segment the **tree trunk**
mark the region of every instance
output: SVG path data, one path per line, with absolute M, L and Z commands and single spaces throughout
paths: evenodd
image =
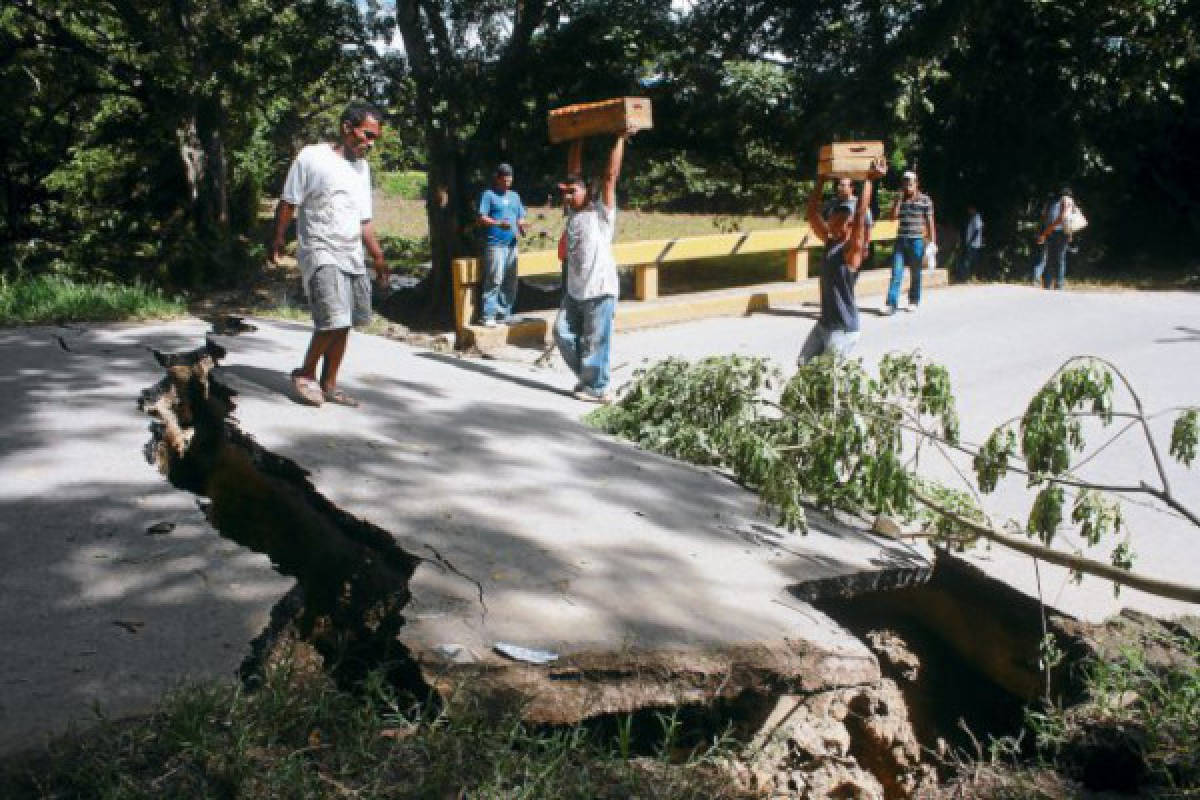
M 461 166 L 462 156 L 454 145 L 452 137 L 441 131 L 427 127 L 426 133 L 429 144 L 427 211 L 432 261 L 431 272 L 426 280 L 427 304 L 425 308 L 428 324 L 441 328 L 453 327 L 453 299 L 452 262 L 455 258 L 472 255 L 464 229 L 469 229 L 469 218 L 465 216 L 470 203 Z

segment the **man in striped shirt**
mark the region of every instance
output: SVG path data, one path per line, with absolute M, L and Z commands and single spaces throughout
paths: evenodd
M 921 269 L 927 243 L 936 245 L 936 233 L 932 200 L 919 190 L 916 172 L 906 171 L 902 178 L 902 192 L 891 209 L 890 218 L 899 220 L 893 255 L 892 274 L 883 312 L 887 315 L 894 313 L 899 303 L 899 294 L 906 265 L 912 268 L 908 296 L 910 311 L 916 311 L 921 299 Z

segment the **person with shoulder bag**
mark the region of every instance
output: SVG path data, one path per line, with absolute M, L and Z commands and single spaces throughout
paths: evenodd
M 1074 235 L 1086 225 L 1086 220 L 1076 206 L 1071 188 L 1064 188 L 1059 194 L 1059 198 L 1050 209 L 1048 216 L 1049 222 L 1037 239 L 1038 244 L 1047 246 L 1047 265 L 1049 269 L 1044 276 L 1044 288 L 1064 289 L 1068 249 Z

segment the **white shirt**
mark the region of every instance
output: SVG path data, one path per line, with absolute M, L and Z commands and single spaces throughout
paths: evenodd
M 348 160 L 333 149 L 332 145 L 324 143 L 303 147 L 290 168 L 282 192 L 282 200 L 297 207 L 298 259 L 306 282 L 319 265 L 333 263 L 346 273 L 361 274 L 366 272 L 362 236 L 362 223 L 372 218 L 372 205 L 369 166 L 364 159 Z
M 1069 214 L 1074 207 L 1074 202 L 1072 197 L 1064 195 L 1052 205 L 1048 215 L 1048 223 L 1052 223 L 1051 232 L 1058 230 L 1063 230 L 1062 223 L 1057 221 L 1060 214 Z
M 965 233 L 966 245 L 970 247 L 979 248 L 983 247 L 983 240 L 982 236 L 983 226 L 983 222 L 980 214 L 977 211 L 969 220 Z
M 568 209 L 567 233 L 567 290 L 571 297 L 580 300 L 606 296 L 617 297 L 619 290 L 617 271 L 611 245 L 614 237 L 616 208 L 608 209 L 601 200 L 597 200 L 579 212 Z

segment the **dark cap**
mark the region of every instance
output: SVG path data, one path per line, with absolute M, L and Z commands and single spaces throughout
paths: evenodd
M 496 167 L 495 174 L 501 176 L 513 176 L 513 169 L 511 165 L 507 163 L 501 163 Z

